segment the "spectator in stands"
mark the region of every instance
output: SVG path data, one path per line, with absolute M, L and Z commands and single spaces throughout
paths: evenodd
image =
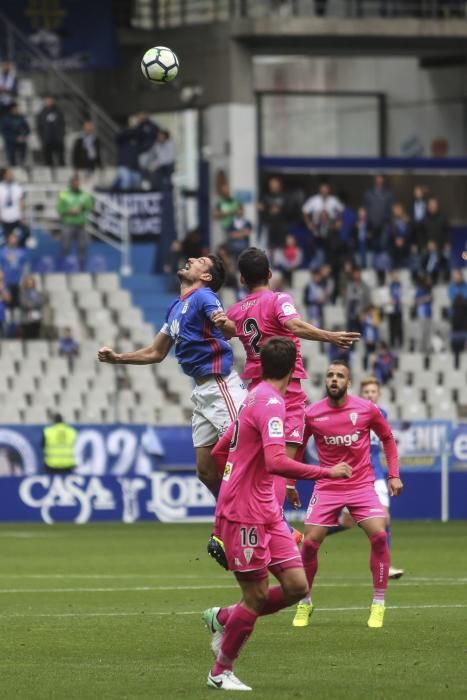
M 75 448 L 78 435 L 75 429 L 64 422 L 62 416 L 58 413 L 53 416 L 53 424 L 46 427 L 43 432 L 42 442 L 44 467 L 45 472 L 56 475 L 59 474 L 69 473 L 76 467 L 75 452 Z
M 321 328 L 325 326 L 324 319 L 324 308 L 327 298 L 326 291 L 322 283 L 322 269 L 311 270 L 311 281 L 305 287 L 303 291 L 303 303 L 306 309 L 309 322 L 314 325 Z
M 30 127 L 24 115 L 20 113 L 17 105 L 14 101 L 10 106 L 8 113 L 3 117 L 2 124 L 2 130 L 9 166 L 24 165 L 27 149 L 27 140 L 30 133 Z
M 420 253 L 425 253 L 428 241 L 434 241 L 438 252 L 440 256 L 439 265 L 439 269 L 446 281 L 449 279 L 449 266 L 450 244 L 449 234 L 450 230 L 449 223 L 446 217 L 440 210 L 439 202 L 436 197 L 430 197 L 427 203 L 427 211 L 420 232 L 418 242 L 418 246 Z
M 387 228 L 390 222 L 394 197 L 392 193 L 385 185 L 385 177 L 380 174 L 375 176 L 373 187 L 368 190 L 364 196 L 364 205 L 367 211 L 369 225 L 373 233 L 375 244 L 375 250 L 381 249 L 385 247 L 385 241 L 387 234 Z
M 341 221 L 339 217 L 331 221 L 327 212 L 323 210 L 320 216 L 320 231 L 324 254 L 325 263 L 331 267 L 331 271 L 334 287 L 337 287 L 341 270 L 346 260 L 351 258 L 351 247 L 348 241 L 342 239 L 342 234 Z M 326 224 L 323 229 L 323 218 Z
M 391 258 L 392 266 L 397 269 L 406 266 L 410 252 L 411 234 L 409 219 L 403 207 L 400 203 L 393 204 L 391 219 L 389 227 L 389 247 Z
M 410 218 L 413 237 L 415 241 L 419 240 L 421 231 L 423 230 L 423 222 L 425 218 L 427 210 L 426 192 L 426 188 L 420 185 L 416 185 L 413 190 L 413 196 L 410 211 Z
M 17 234 L 13 231 L 8 235 L 6 245 L 0 249 L 0 267 L 3 271 L 4 275 L 5 283 L 8 287 L 11 298 L 10 303 L 10 308 L 15 310 L 19 305 L 20 283 L 27 266 L 28 258 L 26 251 L 18 246 Z
M 403 328 L 402 305 L 402 286 L 400 280 L 399 271 L 395 270 L 391 272 L 389 288 L 390 302 L 387 310 L 388 314 L 389 330 L 389 343 L 392 348 L 402 347 L 403 343 Z
M 344 301 L 346 310 L 347 322 L 347 328 L 352 331 L 362 332 L 361 315 L 363 310 L 371 305 L 371 294 L 368 285 L 363 281 L 360 268 L 356 266 L 352 268 L 351 279 L 347 285 Z
M 338 196 L 338 198 L 342 204 L 343 208 L 342 212 L 338 215 L 338 225 L 341 241 L 350 248 L 352 243 L 352 235 L 357 219 L 357 213 L 349 203 L 349 196 L 345 191 L 341 191 Z
M 368 371 L 369 356 L 375 352 L 379 338 L 380 314 L 378 308 L 371 304 L 362 310 L 360 318 L 362 337 L 364 344 L 364 369 Z
M 384 385 L 388 383 L 393 378 L 395 365 L 395 356 L 389 349 L 388 344 L 382 341 L 379 344 L 377 353 L 373 365 L 373 375 Z
M 437 283 L 440 274 L 443 268 L 443 259 L 439 252 L 438 247 L 435 241 L 429 240 L 426 245 L 424 254 L 420 257 L 419 272 L 430 277 L 433 283 Z
M 0 120 L 9 111 L 11 104 L 15 101 L 17 93 L 17 77 L 14 65 L 8 61 L 2 61 L 0 64 Z
M 428 353 L 430 348 L 431 340 L 432 318 L 432 302 L 433 300 L 431 279 L 427 276 L 420 275 L 415 289 L 414 304 L 414 316 L 418 323 L 418 348 L 420 352 Z
M 93 207 L 93 199 L 89 194 L 81 189 L 79 176 L 76 173 L 71 179 L 68 188 L 60 193 L 57 203 L 57 210 L 62 224 L 61 239 L 61 251 L 63 258 L 66 258 L 70 253 L 73 240 L 77 243 L 79 259 L 81 270 L 85 269 L 88 240 L 88 234 L 86 228 L 87 219 Z
M 357 214 L 357 219 L 351 232 L 351 246 L 357 262 L 360 267 L 365 269 L 372 266 L 373 250 L 373 233 L 369 224 L 368 219 L 367 211 L 365 207 L 359 207 Z
M 138 118 L 133 115 L 128 118 L 128 127 L 121 130 L 116 136 L 117 146 L 117 177 L 112 189 L 121 190 L 138 190 L 141 185 L 141 173 L 139 169 L 140 141 L 138 129 Z
M 22 337 L 25 339 L 36 339 L 40 337 L 42 318 L 42 310 L 44 303 L 44 299 L 42 293 L 37 290 L 35 280 L 32 275 L 26 275 L 23 279 L 21 283 L 19 303 L 21 316 Z
M 313 225 L 317 225 L 320 220 L 321 213 L 324 211 L 327 213 L 329 220 L 334 221 L 342 212 L 344 208 L 342 204 L 338 198 L 331 194 L 331 190 L 330 185 L 326 182 L 321 182 L 318 193 L 307 199 L 303 205 L 302 210 L 305 222 L 309 230 L 313 232 Z
M 252 224 L 249 220 L 245 218 L 243 205 L 240 205 L 236 212 L 231 225 L 227 230 L 227 238 L 226 245 L 230 255 L 235 259 L 245 250 L 250 246 L 250 238 L 252 230 Z
M 4 271 L 0 268 L 0 338 L 5 337 L 7 329 L 7 309 L 9 308 L 11 301 L 11 295 L 9 290 L 5 283 Z
M 136 128 L 139 146 L 139 154 L 144 153 L 152 147 L 157 138 L 159 130 L 159 126 L 149 118 L 149 114 L 143 111 L 136 115 Z
M 464 278 L 462 270 L 458 269 L 453 269 L 451 275 L 451 281 L 448 287 L 448 293 L 451 303 L 453 303 L 457 297 L 461 297 L 462 299 L 467 300 L 467 283 Z
M 81 131 L 79 135 L 74 142 L 72 154 L 72 164 L 74 169 L 78 171 L 84 171 L 85 176 L 91 175 L 98 168 L 102 168 L 101 150 L 100 139 L 96 136 L 93 122 L 87 118 L 83 123 Z
M 258 204 L 259 219 L 260 225 L 260 238 L 261 244 L 271 252 L 276 248 L 283 246 L 288 232 L 288 220 L 290 208 L 290 199 L 284 191 L 282 179 L 275 176 L 270 178 L 267 183 L 267 189 Z
M 36 121 L 36 127 L 39 138 L 41 142 L 44 162 L 47 166 L 65 166 L 64 146 L 65 130 L 65 121 L 63 113 L 56 103 L 55 97 L 48 95 L 44 99 L 44 105 L 41 111 L 37 114 Z
M 17 240 L 19 247 L 23 247 L 29 235 L 30 231 L 25 218 L 25 196 L 22 186 L 16 182 L 13 170 L 8 169 L 3 173 L 3 178 L 0 182 L 0 224 L 3 236 L 6 239 L 11 231 L 16 231 L 17 235 Z
M 273 253 L 272 258 L 272 267 L 281 271 L 285 285 L 289 287 L 292 286 L 292 279 L 294 270 L 300 268 L 303 262 L 303 251 L 297 244 L 296 238 L 292 235 L 288 234 L 283 248 L 276 248 Z
M 65 327 L 58 341 L 58 355 L 67 359 L 68 365 L 71 372 L 73 370 L 74 360 L 79 354 L 79 343 L 74 339 L 72 331 L 70 327 Z
M 459 368 L 459 361 L 461 353 L 465 351 L 467 343 L 467 297 L 459 295 L 457 295 L 454 299 L 451 309 L 451 349 L 454 355 L 456 369 Z
M 170 248 L 170 262 L 165 272 L 176 275 L 177 270 L 190 258 L 199 258 L 208 253 L 207 249 L 203 244 L 203 236 L 200 228 L 198 227 L 188 231 L 183 241 L 177 240 L 173 241 Z M 179 286 L 177 280 L 177 288 Z
M 227 232 L 232 225 L 236 213 L 241 206 L 241 202 L 231 195 L 230 188 L 226 182 L 222 182 L 219 186 L 219 198 L 216 204 L 213 215 L 215 220 L 218 220 L 224 232 Z
M 166 190 L 171 188 L 172 184 L 172 176 L 175 170 L 175 161 L 176 157 L 175 144 L 170 134 L 170 132 L 164 129 L 159 129 L 153 145 L 139 156 L 139 164 L 142 171 L 148 178 L 151 184 L 151 188 L 157 190 Z
M 230 253 L 226 245 L 222 245 L 218 247 L 217 253 L 223 262 L 225 273 L 225 279 L 224 286 L 233 290 L 238 291 L 239 286 L 238 281 L 236 260 Z

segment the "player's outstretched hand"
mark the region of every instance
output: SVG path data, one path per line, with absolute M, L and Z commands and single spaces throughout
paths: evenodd
M 290 505 L 296 510 L 300 509 L 301 504 L 299 494 L 296 488 L 287 485 L 286 492 L 287 500 Z
M 214 311 L 211 315 L 211 320 L 215 327 L 222 329 L 228 319 L 227 316 L 224 311 L 220 310 L 216 311 Z
M 343 461 L 342 463 L 332 466 L 330 475 L 332 479 L 349 478 L 352 474 L 352 467 Z
M 331 332 L 331 342 L 338 347 L 345 349 L 350 349 L 354 343 L 360 341 L 360 333 L 355 332 L 339 331 Z
M 98 352 L 98 359 L 100 362 L 111 363 L 118 363 L 118 354 L 114 352 L 111 348 L 105 347 L 101 347 Z
M 403 485 L 402 481 L 398 478 L 397 477 L 393 477 L 388 479 L 388 487 L 390 495 L 391 496 L 397 496 L 401 493 L 403 489 Z

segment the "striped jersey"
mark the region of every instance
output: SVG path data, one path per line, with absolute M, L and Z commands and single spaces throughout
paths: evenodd
M 214 374 L 228 375 L 231 371 L 233 362 L 233 355 L 230 345 L 224 338 L 220 330 L 215 328 L 211 321 L 211 317 L 214 311 L 222 310 L 222 305 L 220 299 L 214 291 L 206 287 L 202 287 L 193 290 L 180 297 L 169 307 L 164 324 L 160 330 L 166 335 L 170 336 L 174 343 L 176 357 L 184 373 L 193 378 Z

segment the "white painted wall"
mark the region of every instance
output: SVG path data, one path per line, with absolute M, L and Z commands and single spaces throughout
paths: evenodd
M 388 155 L 396 156 L 405 155 L 431 155 L 431 145 L 434 139 L 446 139 L 449 144 L 449 156 L 463 156 L 467 154 L 467 122 L 462 100 L 467 96 L 467 71 L 463 67 L 428 69 L 420 69 L 417 58 L 405 57 L 379 58 L 358 58 L 267 57 L 255 59 L 255 88 L 276 90 L 375 91 L 386 94 L 388 110 Z M 367 151 L 366 155 L 373 155 L 376 113 L 362 109 L 360 118 L 355 111 L 355 102 L 347 114 L 341 110 L 342 102 L 334 103 L 335 116 L 329 120 L 331 128 L 326 136 L 327 146 L 322 141 L 322 132 L 318 129 L 314 143 L 310 143 L 310 136 L 303 137 L 303 122 L 295 114 L 288 117 L 293 134 L 285 145 L 293 148 L 300 139 L 307 148 L 314 150 L 302 155 L 323 155 L 323 147 L 328 149 L 327 155 L 353 155 L 346 150 L 348 142 L 354 142 L 356 153 L 363 155 L 362 148 Z M 284 113 L 276 125 L 267 122 L 268 141 L 280 141 L 284 131 Z M 291 102 L 289 112 L 295 111 Z M 284 102 L 282 112 L 287 108 Z

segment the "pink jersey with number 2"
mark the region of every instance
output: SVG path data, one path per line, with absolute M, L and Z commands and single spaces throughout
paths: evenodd
M 269 383 L 263 382 L 248 393 L 239 412 L 233 431 L 229 452 L 216 508 L 216 518 L 222 517 L 232 521 L 250 524 L 268 524 L 282 520 L 281 508 L 275 495 L 273 483 L 275 477 L 266 470 L 264 458 L 264 447 L 268 445 L 280 445 L 285 447 L 284 422 L 285 418 L 285 406 L 283 397 Z
M 297 349 L 297 358 L 293 378 L 300 379 L 308 376 L 304 368 L 301 353 L 301 344 L 297 337 L 285 327 L 285 323 L 289 320 L 300 317 L 295 307 L 293 299 L 289 294 L 282 292 L 278 293 L 265 289 L 253 293 L 231 307 L 227 313 L 228 318 L 234 322 L 236 327 L 236 332 L 246 351 L 246 362 L 244 370 L 241 376 L 244 379 L 253 379 L 260 378 L 262 374 L 260 359 L 260 347 L 271 337 L 279 336 L 287 338 L 293 341 Z

